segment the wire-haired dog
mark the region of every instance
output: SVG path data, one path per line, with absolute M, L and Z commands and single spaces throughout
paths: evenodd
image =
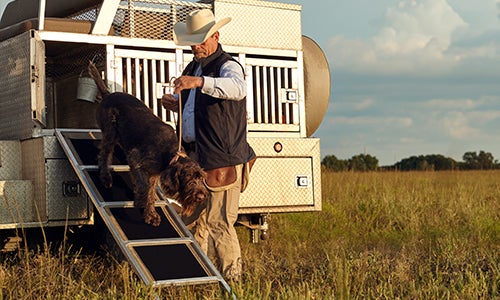
M 112 187 L 112 180 L 111 171 L 109 167 L 112 162 L 113 152 L 115 145 L 119 145 L 124 151 L 130 168 L 134 185 L 134 206 L 144 209 L 143 214 L 145 222 L 154 226 L 159 226 L 161 219 L 154 206 L 157 183 L 162 188 L 166 195 L 177 199 L 182 206 L 182 214 L 188 216 L 192 214 L 197 206 L 207 199 L 208 191 L 205 185 L 206 174 L 198 164 L 182 152 L 178 152 L 178 139 L 173 128 L 156 117 L 143 102 L 131 95 L 117 92 L 110 94 L 95 65 L 91 61 L 88 68 L 89 73 L 96 83 L 102 98 L 97 109 L 97 122 L 102 132 L 102 138 L 99 157 L 100 179 L 106 187 Z

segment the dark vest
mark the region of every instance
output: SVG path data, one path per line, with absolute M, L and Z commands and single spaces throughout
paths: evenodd
M 247 142 L 247 123 L 246 98 L 238 101 L 218 99 L 202 93 L 200 88 L 196 89 L 195 106 L 195 121 L 196 147 L 198 162 L 202 168 L 209 170 L 229 166 L 238 165 L 248 162 L 256 156 L 253 150 Z M 229 54 L 225 53 L 219 44 L 217 51 L 202 62 L 202 76 L 216 77 L 220 77 L 220 69 L 223 64 L 229 60 L 237 61 L 232 58 Z M 192 75 L 198 66 L 197 62 L 193 60 L 184 70 L 183 75 Z M 182 92 L 183 108 L 189 94 L 189 89 Z

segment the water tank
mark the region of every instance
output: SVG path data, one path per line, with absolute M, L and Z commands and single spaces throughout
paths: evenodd
M 307 137 L 310 137 L 317 129 L 321 123 L 327 110 L 330 96 L 330 87 L 331 83 L 329 66 L 325 55 L 319 45 L 310 38 L 306 36 L 302 36 L 302 40 L 304 67 L 305 102 L 306 124 L 306 131 Z

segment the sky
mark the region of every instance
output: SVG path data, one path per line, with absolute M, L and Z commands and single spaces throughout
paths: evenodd
M 280 0 L 286 3 L 302 5 L 302 33 L 316 41 L 325 53 L 329 64 L 332 81 L 328 110 L 320 126 L 313 136 L 321 138 L 321 156 L 334 155 L 340 159 L 348 159 L 357 154 L 367 154 L 377 157 L 380 166 L 391 165 L 411 156 L 439 154 L 461 161 L 465 152 L 481 150 L 492 153 L 496 160 L 500 157 L 500 0 L 310 0 L 306 1 Z
M 492 153 L 496 160 L 500 157 L 500 0 L 275 0 L 284 3 L 300 4 L 302 8 L 302 33 L 316 41 L 323 50 L 329 63 L 332 82 L 328 109 L 320 126 L 312 136 L 321 138 L 321 156 L 334 155 L 340 159 L 348 159 L 357 154 L 367 154 L 377 157 L 380 166 L 390 165 L 414 155 L 440 154 L 462 162 L 463 153 L 481 150 Z M 0 12 L 9 0 L 0 0 Z

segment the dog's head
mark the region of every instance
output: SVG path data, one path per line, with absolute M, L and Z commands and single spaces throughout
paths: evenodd
M 202 204 L 208 199 L 209 193 L 205 183 L 206 178 L 206 174 L 196 161 L 188 157 L 179 157 L 174 161 L 172 161 L 167 169 L 162 173 L 160 178 L 161 186 L 164 191 L 168 196 L 173 197 L 182 205 L 182 214 L 186 216 L 190 216 L 198 206 Z

